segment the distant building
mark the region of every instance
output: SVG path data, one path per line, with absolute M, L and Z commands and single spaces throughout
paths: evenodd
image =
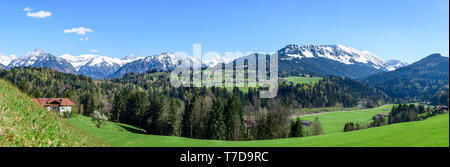
M 389 116 L 389 114 L 387 113 L 378 113 L 374 116 L 373 117 L 372 119 L 375 120 L 378 118 L 384 118 Z
M 312 123 L 311 121 L 305 120 L 301 120 L 301 123 L 303 127 L 311 127 Z
M 74 104 L 70 99 L 66 98 L 34 98 L 33 101 L 40 105 L 44 106 L 48 111 L 57 111 L 61 114 L 67 112 L 71 113 L 72 106 L 74 106 Z
M 439 112 L 441 111 L 445 111 L 449 109 L 448 108 L 447 106 L 443 106 L 440 105 L 436 106 L 435 110 Z

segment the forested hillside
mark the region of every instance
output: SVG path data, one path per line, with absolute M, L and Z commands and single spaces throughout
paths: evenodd
M 417 101 L 424 100 L 428 101 L 432 96 L 449 84 L 449 58 L 441 56 L 440 54 L 433 54 L 425 58 L 408 66 L 400 68 L 394 71 L 376 74 L 365 79 L 364 81 L 383 91 L 394 98 Z

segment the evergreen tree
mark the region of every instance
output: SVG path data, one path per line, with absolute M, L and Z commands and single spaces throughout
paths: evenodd
M 161 115 L 163 111 L 163 104 L 161 100 L 161 97 L 156 94 L 155 93 L 151 99 L 150 106 L 148 107 L 148 111 L 146 116 L 145 117 L 146 121 L 147 120 L 145 125 L 144 126 L 148 134 L 160 134 L 160 130 L 159 121 Z
M 114 99 L 112 106 L 111 113 L 111 120 L 113 121 L 120 122 L 123 115 L 126 111 L 127 99 L 128 98 L 125 92 L 126 91 L 120 91 L 115 94 Z
M 83 106 L 83 110 L 82 114 L 86 116 L 91 116 L 95 109 L 95 106 L 93 96 L 91 92 L 87 91 L 88 92 L 85 92 L 81 99 L 81 105 Z
M 226 125 L 224 121 L 224 109 L 223 105 L 220 100 L 216 99 L 213 99 L 212 105 L 208 116 L 208 120 L 207 127 L 208 125 L 207 135 L 208 133 L 208 138 L 213 139 L 223 140 L 226 139 Z
M 303 126 L 301 120 L 301 118 L 299 117 L 297 117 L 296 120 L 291 120 L 291 129 L 290 136 L 293 137 L 303 137 Z
M 245 138 L 245 130 L 243 120 L 242 106 L 241 103 L 240 98 L 234 95 L 233 95 L 228 98 L 228 99 L 225 111 L 225 120 L 227 127 L 228 125 L 227 131 L 227 135 L 229 140 L 240 140 Z

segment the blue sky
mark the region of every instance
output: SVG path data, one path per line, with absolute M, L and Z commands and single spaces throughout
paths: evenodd
M 202 52 L 215 51 L 222 54 L 227 51 L 240 51 L 245 53 L 250 51 L 273 52 L 289 44 L 312 44 L 316 45 L 329 44 L 340 44 L 363 50 L 368 50 L 384 60 L 397 59 L 414 62 L 432 53 L 439 53 L 449 56 L 449 0 L 362 0 L 328 0 L 288 1 L 282 0 L 262 1 L 237 1 L 182 1 L 166 0 L 162 1 L 114 0 L 66 0 L 62 1 L 50 0 L 1 0 L 0 5 L 0 54 L 23 56 L 29 51 L 40 48 L 57 56 L 67 53 L 74 55 L 86 54 L 93 50 L 98 50 L 97 54 L 112 57 L 121 57 L 131 54 L 138 56 L 147 56 L 164 52 L 184 51 L 192 54 L 192 43 L 202 43 Z M 64 33 L 65 29 L 79 28 L 83 27 L 92 30 L 84 35 L 73 33 Z M 31 7 L 30 11 L 23 11 L 27 7 Z

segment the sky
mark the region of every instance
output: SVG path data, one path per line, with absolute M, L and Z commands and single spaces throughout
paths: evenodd
M 448 58 L 449 52 L 449 0 L 324 0 L 291 0 L 274 0 L 270 1 L 260 0 L 218 0 L 214 1 L 202 0 L 180 1 L 170 0 L 151 1 L 147 0 L 66 0 L 62 1 L 50 0 L 1 0 L 0 5 L 0 54 L 23 56 L 28 52 L 38 48 L 57 56 L 68 54 L 76 56 L 82 54 L 95 54 L 118 58 L 132 54 L 143 57 L 161 53 L 182 51 L 192 54 L 192 45 L 197 43 L 202 45 L 202 53 L 213 51 L 223 54 L 227 52 L 274 52 L 289 44 L 305 45 L 303 44 L 324 45 L 340 44 L 362 50 L 368 50 L 384 60 L 397 59 L 411 63 L 433 53 L 440 53 Z

